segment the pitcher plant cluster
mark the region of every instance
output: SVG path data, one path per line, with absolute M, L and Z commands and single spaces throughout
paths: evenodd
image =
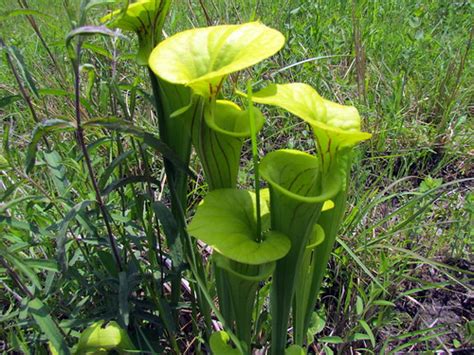
M 210 332 L 211 311 L 220 321 L 224 330 L 209 335 L 210 349 L 217 354 L 251 354 L 256 332 L 256 320 L 263 305 L 257 305 L 257 294 L 264 283 L 270 283 L 271 354 L 303 353 L 308 327 L 346 204 L 351 165 L 351 152 L 358 143 L 370 138 L 370 134 L 361 131 L 361 120 L 356 107 L 342 105 L 322 98 L 314 88 L 304 83 L 270 84 L 257 92 L 252 92 L 251 85 L 236 93 L 242 106 L 224 96 L 223 88 L 231 75 L 263 61 L 278 52 L 285 44 L 285 37 L 278 31 L 258 22 L 190 29 L 162 39 L 162 28 L 172 0 L 140 0 L 112 13 L 102 19 L 109 27 L 136 32 L 139 40 L 137 63 L 147 67 L 156 103 L 160 138 L 185 165 L 189 164 L 192 147 L 198 156 L 209 191 L 201 201 L 189 223 L 186 216 L 189 173 L 164 157 L 164 163 L 170 193 L 171 211 L 176 227 L 177 239 L 190 269 L 196 299 Z M 292 114 L 309 125 L 314 135 L 316 150 L 314 154 L 292 149 L 280 149 L 259 157 L 257 135 L 266 120 L 271 123 L 254 104 L 275 106 Z M 238 189 L 237 184 L 243 145 L 246 139 L 252 139 L 254 190 Z M 172 268 L 178 276 L 172 287 L 172 303 L 177 304 L 180 297 L 180 285 L 183 267 L 172 264 Z M 213 248 L 208 268 L 198 251 L 198 241 Z M 217 294 L 218 308 L 214 303 L 211 294 Z M 288 338 L 288 327 L 292 327 L 291 342 Z M 259 188 L 264 181 L 269 188 Z

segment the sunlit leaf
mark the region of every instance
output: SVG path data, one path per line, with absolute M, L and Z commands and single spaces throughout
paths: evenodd
M 341 337 L 337 336 L 326 336 L 328 337 L 323 337 L 319 339 L 320 344 L 321 343 L 338 344 L 343 344 L 344 342 L 344 341 Z
M 212 334 L 210 338 L 210 344 L 211 350 L 213 354 L 226 355 L 240 355 L 240 351 L 234 348 L 229 344 L 230 338 L 228 334 L 224 331 L 220 331 Z
M 366 332 L 370 340 L 373 347 L 377 346 L 376 345 L 376 342 L 375 337 L 370 327 L 366 321 L 361 319 L 359 322 L 360 324 Z
M 132 31 L 137 33 L 139 42 L 139 50 L 137 56 L 138 65 L 146 65 L 148 61 L 148 57 L 154 46 L 159 42 L 163 25 L 171 4 L 171 0 L 139 0 L 129 5 L 126 8 L 117 10 L 106 16 L 101 19 L 102 22 L 109 22 L 107 27 L 115 28 L 119 28 L 126 31 Z
M 356 108 L 352 106 L 346 106 L 321 98 L 315 89 L 306 84 L 300 83 L 291 83 L 289 84 L 274 84 L 270 85 L 258 92 L 253 93 L 252 100 L 257 103 L 267 104 L 281 107 L 299 117 L 311 125 L 315 134 L 323 166 L 328 169 L 331 161 L 334 161 L 335 155 L 337 151 L 347 147 L 351 147 L 360 142 L 370 138 L 372 134 L 360 131 L 361 121 L 359 114 Z M 244 92 L 239 94 L 245 96 Z
M 225 25 L 187 30 L 170 37 L 160 43 L 152 52 L 149 61 L 149 65 L 156 74 L 163 79 L 170 82 L 189 86 L 199 95 L 207 97 L 216 95 L 225 77 L 229 74 L 249 67 L 271 56 L 281 49 L 285 40 L 283 35 L 278 31 L 270 28 L 258 22 L 252 22 L 239 25 Z
M 209 193 L 200 204 L 194 217 L 189 226 L 189 233 L 208 244 L 221 254 L 233 260 L 246 264 L 256 265 L 266 263 L 280 259 L 287 253 L 290 247 L 290 242 L 285 235 L 272 231 L 263 232 L 263 241 L 257 242 L 256 228 L 255 194 L 248 191 L 232 189 L 219 189 Z M 261 208 L 263 231 L 269 229 L 269 222 L 268 205 L 264 203 Z
M 249 114 L 248 110 L 242 110 L 239 106 L 232 102 L 227 100 L 217 100 L 213 114 L 206 114 L 205 117 L 206 124 L 212 129 L 217 132 L 234 137 L 245 138 L 250 137 L 250 127 Z M 258 109 L 253 108 L 255 121 L 256 121 L 256 131 L 259 131 L 262 127 L 264 123 L 264 117 Z
M 0 12 L 0 20 L 5 20 L 10 17 L 25 15 L 28 16 L 42 16 L 51 17 L 51 16 L 42 12 L 36 10 L 30 9 L 15 9 L 13 10 Z
M 77 348 L 77 354 L 81 354 L 100 351 L 123 350 L 135 350 L 134 346 L 125 330 L 120 327 L 114 320 L 106 325 L 104 321 L 98 321 L 83 331 L 80 337 Z
M 274 151 L 266 155 L 261 162 L 261 173 L 263 178 L 275 189 L 291 198 L 308 203 L 313 203 L 317 202 L 322 203 L 334 196 L 337 192 L 339 188 L 340 178 L 337 176 L 327 180 L 321 180 L 318 158 L 307 153 L 295 150 L 287 149 Z
M 326 324 L 325 314 L 322 312 L 312 312 L 311 314 L 309 326 L 307 332 L 308 343 L 313 341 L 315 335 L 319 334 L 324 328 Z
M 58 119 L 49 119 L 37 124 L 33 130 L 31 140 L 28 146 L 27 152 L 25 160 L 25 169 L 27 173 L 31 172 L 35 164 L 37 150 L 37 146 L 39 142 L 43 137 L 46 134 L 53 131 L 60 131 L 73 130 L 75 126 L 72 122 Z
M 285 350 L 285 355 L 305 355 L 306 353 L 304 349 L 300 346 L 295 344 L 290 346 Z
M 104 26 L 83 26 L 74 29 L 67 34 L 66 39 L 66 47 L 70 46 L 71 40 L 77 36 L 96 35 L 101 35 L 113 37 L 120 37 L 121 35 L 111 30 Z

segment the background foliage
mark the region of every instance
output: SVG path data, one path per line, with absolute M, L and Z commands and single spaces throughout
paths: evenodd
M 254 69 L 231 78 L 240 89 L 250 75 L 277 82 L 294 81 L 307 82 L 329 99 L 357 106 L 363 117 L 364 129 L 375 135 L 357 151 L 348 211 L 311 330 L 317 337 L 311 351 L 344 351 L 366 348 L 374 352 L 397 351 L 467 349 L 473 338 L 473 273 L 472 256 L 474 197 L 472 193 L 473 117 L 474 110 L 472 1 L 433 1 L 359 1 L 181 0 L 175 2 L 164 31 L 169 34 L 191 27 L 258 19 L 284 33 L 288 42 L 279 54 Z M 167 293 L 167 286 L 153 280 L 169 280 L 165 269 L 154 269 L 148 237 L 158 231 L 147 228 L 159 213 L 147 204 L 149 191 L 168 204 L 161 158 L 152 147 L 142 147 L 134 136 L 102 128 L 87 128 L 85 133 L 92 164 L 120 246 L 128 251 L 127 273 L 116 269 L 85 164 L 70 123 L 74 121 L 73 76 L 63 40 L 80 13 L 75 1 L 30 1 L 30 12 L 8 13 L 27 3 L 2 0 L 0 23 L 1 50 L 0 83 L 1 154 L 0 159 L 0 349 L 26 351 L 45 349 L 45 340 L 61 338 L 50 330 L 59 328 L 71 346 L 82 329 L 99 319 L 114 320 L 125 326 L 140 349 L 151 351 L 165 350 L 162 319 L 156 311 L 160 292 Z M 148 132 L 158 134 L 145 71 L 134 63 L 135 39 L 91 36 L 83 47 L 81 99 L 84 121 L 107 117 L 127 119 Z M 304 123 L 270 109 L 261 134 L 261 154 L 281 147 L 313 149 L 312 137 Z M 202 340 L 199 315 L 193 314 L 189 296 L 183 304 L 173 306 L 182 310 L 177 329 L 180 351 L 191 352 Z M 192 161 L 191 168 L 199 174 L 191 187 L 189 214 L 204 192 L 197 162 Z M 248 144 L 248 166 L 239 177 L 240 186 L 251 186 L 250 148 Z M 90 10 L 87 23 L 96 24 L 105 11 L 103 6 Z M 163 262 L 180 255 L 167 254 L 154 256 Z M 261 327 L 268 327 L 268 318 L 261 317 Z

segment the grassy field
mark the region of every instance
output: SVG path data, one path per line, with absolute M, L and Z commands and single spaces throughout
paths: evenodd
M 251 76 L 257 89 L 267 83 L 292 81 L 310 83 L 325 98 L 357 107 L 363 119 L 363 128 L 374 136 L 357 149 L 352 174 L 349 206 L 314 317 L 310 353 L 376 353 L 426 351 L 473 351 L 474 261 L 472 257 L 474 221 L 473 166 L 474 106 L 473 5 L 472 1 L 351 0 L 247 0 L 176 0 L 164 29 L 167 36 L 191 27 L 258 20 L 281 31 L 288 41 L 280 53 L 234 78 L 226 90 L 229 94 L 236 87 L 242 90 Z M 35 129 L 44 119 L 74 120 L 74 80 L 64 41 L 80 13 L 75 1 L 29 1 L 30 13 L 10 13 L 24 2 L 0 1 L 1 60 L 0 65 L 0 116 L 1 122 L 0 181 L 0 352 L 46 353 L 48 321 L 54 322 L 73 345 L 82 329 L 99 319 L 126 319 L 130 336 L 143 352 L 167 352 L 162 323 L 152 299 L 147 298 L 152 278 L 167 277 L 152 268 L 148 252 L 146 221 L 153 218 L 142 210 L 146 187 L 144 183 L 111 186 L 121 178 L 147 173 L 156 183 L 155 194 L 167 204 L 167 192 L 160 190 L 165 176 L 160 157 L 149 150 L 141 151 L 131 137 L 102 129 L 86 130 L 85 134 L 93 168 L 102 190 L 110 188 L 104 198 L 120 248 L 127 251 L 128 273 L 117 273 L 106 239 L 105 228 L 83 158 L 72 129 Z M 83 49 L 81 97 L 83 120 L 107 117 L 124 117 L 150 132 L 159 134 L 150 98 L 151 92 L 146 71 L 134 63 L 136 39 L 127 32 L 128 38 L 89 36 Z M 265 109 L 266 123 L 260 135 L 261 156 L 274 149 L 286 147 L 314 151 L 314 144 L 306 124 L 281 111 Z M 182 353 L 194 353 L 205 337 L 199 317 L 192 317 L 188 298 L 176 306 L 184 311 L 178 330 L 178 343 Z M 190 164 L 198 176 L 191 184 L 189 216 L 205 191 L 195 157 Z M 249 148 L 244 156 L 249 157 L 239 176 L 240 186 L 251 186 L 252 180 Z M 86 23 L 97 25 L 108 7 L 100 5 L 89 12 Z M 27 306 L 33 298 L 45 307 L 36 313 Z M 257 345 L 264 348 L 267 338 L 256 337 Z M 262 319 L 262 329 L 268 326 L 268 319 Z

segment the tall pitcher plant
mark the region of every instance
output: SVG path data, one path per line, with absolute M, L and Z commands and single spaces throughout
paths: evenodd
M 194 29 L 177 34 L 160 43 L 150 55 L 150 66 L 162 80 L 190 87 L 193 93 L 192 101 L 197 103 L 201 115 L 190 120 L 187 127 L 194 147 L 201 162 L 210 193 L 201 204 L 189 228 L 189 232 L 216 249 L 213 257 L 217 291 L 221 310 L 227 325 L 235 329 L 245 352 L 250 352 L 252 311 L 258 283 L 270 276 L 277 260 L 286 254 L 290 247 L 288 238 L 280 233 L 258 230 L 257 226 L 266 215 L 265 210 L 257 211 L 255 207 L 255 197 L 252 192 L 237 190 L 236 186 L 243 140 L 250 137 L 252 123 L 257 132 L 263 125 L 263 117 L 260 111 L 251 106 L 244 110 L 231 101 L 217 99 L 228 75 L 257 63 L 277 52 L 284 45 L 284 37 L 277 31 L 255 22 L 241 25 L 228 25 Z M 180 111 L 190 110 L 191 104 Z
M 293 173 L 285 182 L 291 186 L 285 190 L 285 185 L 278 182 L 284 176 L 282 159 L 287 161 L 288 167 L 295 164 L 296 159 L 280 157 L 288 154 L 287 150 L 268 154 L 262 162 L 262 175 L 276 192 L 272 196 L 272 212 L 282 210 L 281 218 L 272 222 L 277 230 L 284 232 L 290 229 L 294 232 L 291 252 L 277 264 L 272 286 L 272 314 L 279 314 L 277 319 L 273 318 L 272 329 L 272 352 L 276 354 L 282 351 L 286 342 L 286 330 L 290 307 L 293 302 L 293 320 L 294 340 L 296 344 L 303 345 L 313 307 L 323 279 L 329 257 L 335 241 L 337 231 L 345 209 L 352 149 L 358 143 L 371 137 L 370 133 L 360 132 L 361 120 L 356 107 L 338 104 L 322 98 L 311 86 L 301 83 L 273 84 L 253 95 L 253 100 L 258 103 L 273 105 L 283 108 L 307 122 L 313 130 L 318 154 L 314 158 L 313 179 L 319 174 L 321 187 L 326 194 L 326 198 L 332 201 L 321 211 L 319 205 L 313 206 L 314 219 L 307 218 L 307 225 L 302 224 L 296 225 L 300 230 L 291 226 L 298 216 L 304 215 L 306 209 L 304 205 L 306 194 L 311 191 L 309 181 L 304 186 L 298 186 L 304 175 L 310 173 L 310 165 L 306 163 L 306 170 L 299 174 L 296 168 L 286 170 Z M 282 192 L 289 196 L 291 191 L 296 191 L 296 195 L 291 196 L 292 203 L 281 204 L 277 202 Z M 272 169 L 279 169 L 277 173 Z
M 108 16 L 112 26 L 137 32 L 139 39 L 138 64 L 148 65 L 156 101 L 161 139 L 188 165 L 192 145 L 201 163 L 209 192 L 200 203 L 189 225 L 185 226 L 187 176 L 165 161 L 165 168 L 169 179 L 173 214 L 189 234 L 213 248 L 214 279 L 225 328 L 237 335 L 232 337 L 236 349 L 231 346 L 227 332 L 216 332 L 210 339 L 211 348 L 216 353 L 252 353 L 253 324 L 256 294 L 260 285 L 271 277 L 270 303 L 272 320 L 271 350 L 272 354 L 283 354 L 287 348 L 287 330 L 291 320 L 293 328 L 293 351 L 304 345 L 310 318 L 345 209 L 352 149 L 358 143 L 371 137 L 360 129 L 360 116 L 354 107 L 341 105 L 322 98 L 311 86 L 302 83 L 274 84 L 250 95 L 248 107 L 242 108 L 235 103 L 222 97 L 222 88 L 229 75 L 252 66 L 273 55 L 283 47 L 285 40 L 281 33 L 258 22 L 235 25 L 225 25 L 187 30 L 160 41 L 161 28 L 172 0 L 142 0 Z M 315 155 L 287 148 L 268 153 L 259 164 L 256 158 L 254 169 L 260 171 L 269 188 L 258 191 L 260 181 L 256 180 L 256 191 L 237 189 L 237 180 L 244 140 L 253 137 L 254 149 L 256 132 L 264 126 L 264 116 L 251 102 L 280 107 L 302 119 L 312 127 L 317 148 Z
M 136 60 L 139 65 L 147 67 L 153 91 L 158 118 L 160 135 L 160 139 L 174 151 L 183 164 L 188 164 L 191 150 L 191 144 L 189 136 L 185 134 L 185 122 L 189 115 L 196 113 L 191 108 L 180 115 L 175 114 L 180 109 L 189 104 L 191 97 L 191 90 L 183 85 L 177 85 L 161 80 L 155 76 L 148 64 L 149 57 L 154 47 L 163 40 L 162 31 L 164 22 L 172 4 L 172 0 L 139 0 L 128 5 L 123 9 L 114 11 L 100 20 L 106 22 L 109 27 L 135 32 L 138 38 L 138 48 Z M 169 181 L 172 198 L 172 212 L 179 223 L 181 211 L 185 208 L 187 191 L 187 175 L 165 159 L 164 163 L 167 176 Z M 172 117 L 173 113 L 178 117 Z

